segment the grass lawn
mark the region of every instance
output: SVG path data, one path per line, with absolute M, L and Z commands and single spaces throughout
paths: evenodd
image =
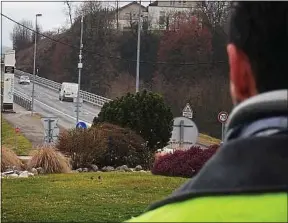
M 12 149 L 16 152 L 17 155 L 28 155 L 32 148 L 32 146 L 31 142 L 20 133 L 17 134 L 17 137 L 16 135 L 14 127 L 11 125 L 2 117 L 1 120 L 1 132 L 2 146 L 5 146 Z M 16 143 L 16 138 L 17 140 L 17 145 Z
M 220 144 L 221 140 L 216 138 L 214 138 L 210 136 L 203 134 L 200 133 L 198 139 L 198 143 L 205 144 L 203 145 L 209 146 L 213 144 Z
M 70 221 L 77 222 L 83 221 L 88 222 L 106 221 L 104 222 L 118 222 L 130 219 L 142 213 L 148 205 L 168 195 L 188 179 L 183 178 L 156 176 L 149 173 L 122 173 L 118 172 L 106 173 L 83 173 L 59 174 L 40 176 L 32 178 L 2 179 L 2 222 L 30 222 L 34 221 L 39 222 L 66 222 Z M 101 181 L 97 178 L 101 175 Z

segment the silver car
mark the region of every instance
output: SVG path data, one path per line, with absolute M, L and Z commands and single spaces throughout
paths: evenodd
M 29 85 L 30 84 L 30 80 L 28 76 L 26 76 L 22 75 L 21 77 L 20 75 L 19 84 L 28 84 Z

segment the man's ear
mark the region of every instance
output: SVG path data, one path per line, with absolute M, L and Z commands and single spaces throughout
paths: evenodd
M 252 71 L 251 66 L 249 59 L 242 50 L 240 50 L 233 44 L 228 44 L 227 48 L 228 58 L 229 56 L 230 74 L 230 91 L 233 102 L 234 103 L 239 103 L 247 99 L 248 98 L 257 94 L 257 90 L 254 76 Z

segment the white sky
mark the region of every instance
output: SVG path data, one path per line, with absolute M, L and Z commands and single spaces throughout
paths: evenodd
M 43 16 L 38 18 L 38 23 L 42 29 L 42 31 L 46 31 L 56 29 L 60 27 L 68 25 L 68 18 L 65 14 L 65 10 L 67 10 L 67 6 L 65 6 L 63 1 L 60 0 L 56 1 L 39 1 L 32 0 L 28 1 L 20 0 L 16 1 L 11 0 L 1 1 L 2 14 L 6 15 L 14 20 L 19 22 L 23 19 L 28 20 L 32 20 L 33 24 L 35 23 L 35 15 L 40 12 Z M 12 43 L 10 37 L 10 33 L 12 32 L 14 24 L 13 22 L 1 16 L 1 32 L 2 46 L 12 47 Z M 119 0 L 119 6 L 122 6 L 132 1 L 123 1 Z M 141 3 L 146 6 L 150 3 L 150 0 L 146 0 Z M 74 5 L 78 5 L 82 3 L 80 2 L 73 2 Z M 117 1 L 110 1 L 110 5 L 114 3 Z

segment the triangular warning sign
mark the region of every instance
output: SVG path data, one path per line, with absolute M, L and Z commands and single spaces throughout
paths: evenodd
M 192 113 L 192 110 L 189 104 L 188 102 L 183 110 L 183 112 L 187 112 Z
M 182 116 L 185 117 L 192 119 L 193 117 L 193 112 L 189 104 L 187 103 L 184 109 L 183 108 Z

